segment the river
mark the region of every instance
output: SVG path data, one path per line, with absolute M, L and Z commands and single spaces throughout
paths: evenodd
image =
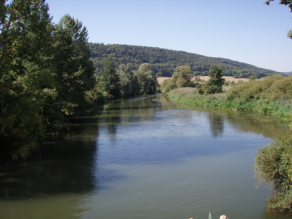
M 255 154 L 259 148 L 268 144 L 282 130 L 287 129 L 287 123 L 251 113 L 197 109 L 191 109 L 173 104 L 162 95 L 155 95 L 115 101 L 105 105 L 103 109 L 90 112 L 87 116 L 72 118 L 72 129 L 57 140 L 48 140 L 42 145 L 41 150 L 34 150 L 27 160 L 16 160 L 0 170 L 0 214 L 2 219 L 19 218 L 65 218 L 132 219 L 136 218 L 183 219 L 207 219 L 210 211 L 214 219 L 225 213 L 229 219 L 260 218 L 267 219 L 292 217 L 284 214 L 270 214 L 265 211 L 265 201 L 268 197 L 269 190 L 264 184 L 256 190 L 253 169 Z

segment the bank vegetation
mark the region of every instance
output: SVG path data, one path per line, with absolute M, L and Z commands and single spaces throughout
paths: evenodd
M 161 91 L 167 93 L 169 98 L 178 104 L 197 106 L 240 111 L 253 111 L 273 116 L 280 119 L 285 119 L 292 122 L 292 76 L 285 77 L 282 75 L 272 75 L 259 80 L 252 76 L 248 82 L 242 82 L 227 84 L 224 82 L 222 68 L 212 67 L 209 72 L 210 79 L 207 83 L 199 80 L 189 84 L 184 83 L 190 87 L 179 85 L 178 80 L 173 78 L 165 81 L 161 84 Z M 254 168 L 256 177 L 260 183 L 267 183 L 272 187 L 270 196 L 267 203 L 267 209 L 273 211 L 292 211 L 292 135 L 291 130 L 280 134 L 273 143 L 265 147 L 259 149 L 256 155 Z M 180 74 L 182 78 L 180 81 L 185 81 L 183 74 Z

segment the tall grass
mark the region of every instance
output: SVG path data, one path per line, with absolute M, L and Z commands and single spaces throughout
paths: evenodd
M 229 89 L 225 89 L 224 93 L 204 95 L 199 94 L 198 89 L 194 88 L 183 88 L 171 90 L 168 94 L 168 97 L 176 103 L 189 104 L 204 107 L 208 107 L 226 109 L 235 110 L 254 111 L 268 114 L 272 114 L 277 118 L 286 119 L 291 118 L 292 106 L 292 77 L 284 77 L 281 75 L 275 75 L 264 78 L 263 80 L 255 80 L 243 83 L 236 84 Z

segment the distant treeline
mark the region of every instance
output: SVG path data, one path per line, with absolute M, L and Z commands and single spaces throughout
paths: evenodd
M 126 64 L 133 70 L 138 68 L 143 63 L 149 63 L 152 71 L 158 76 L 164 76 L 168 77 L 172 76 L 176 67 L 184 65 L 187 65 L 191 67 L 193 75 L 208 75 L 209 70 L 212 65 L 221 66 L 224 71 L 224 76 L 232 76 L 240 78 L 247 78 L 254 76 L 258 78 L 268 76 L 266 75 L 278 73 L 274 71 L 260 68 L 244 63 L 222 58 L 213 58 L 191 53 L 180 51 L 176 51 L 167 49 L 163 49 L 155 47 L 149 47 L 125 45 L 114 44 L 110 45 L 105 45 L 102 43 L 89 43 L 88 45 L 92 52 L 91 57 L 95 67 L 98 69 L 102 68 L 102 64 L 105 58 L 110 55 L 114 58 L 117 65 Z

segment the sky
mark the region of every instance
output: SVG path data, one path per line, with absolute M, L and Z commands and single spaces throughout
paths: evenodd
M 292 14 L 287 6 L 282 5 L 276 0 L 268 6 L 264 4 L 264 0 L 210 0 L 206 1 L 200 0 L 88 0 L 46 0 L 50 9 L 49 13 L 53 18 L 53 22 L 57 23 L 65 14 L 69 14 L 76 19 L 79 19 L 88 30 L 89 36 L 89 42 L 109 44 L 121 44 L 156 47 L 193 53 L 211 57 L 220 57 L 250 64 L 255 66 L 280 72 L 292 72 L 292 40 L 287 37 L 288 30 L 292 29 Z

